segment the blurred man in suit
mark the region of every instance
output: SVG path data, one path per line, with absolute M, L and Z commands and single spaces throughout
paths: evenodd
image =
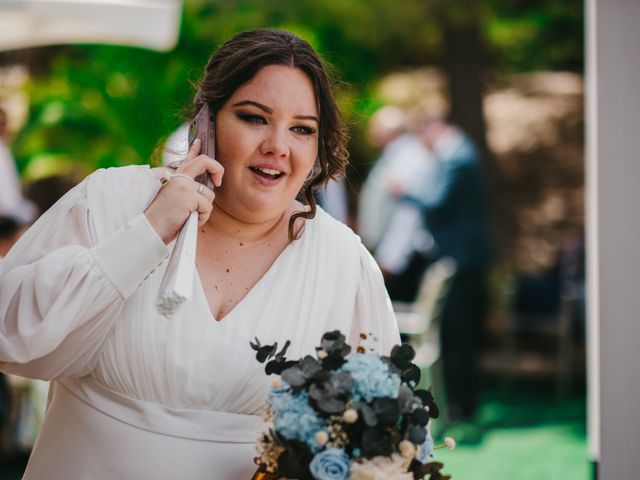
M 478 401 L 479 389 L 478 368 L 482 329 L 487 308 L 486 278 L 490 262 L 490 248 L 486 217 L 486 194 L 482 166 L 476 149 L 466 134 L 462 130 L 440 118 L 429 118 L 421 129 L 421 140 L 438 162 L 438 177 L 434 191 L 422 196 L 404 194 L 403 199 L 421 209 L 426 226 L 434 241 L 434 258 L 449 257 L 455 260 L 457 269 L 444 305 L 442 324 L 442 349 L 444 362 L 445 382 L 449 417 L 454 420 L 467 420 L 473 417 Z

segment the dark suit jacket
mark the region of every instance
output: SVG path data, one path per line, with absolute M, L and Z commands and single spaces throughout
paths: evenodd
M 444 144 L 436 145 L 433 152 L 441 163 L 437 188 L 433 195 L 428 196 L 429 200 L 408 197 L 404 200 L 418 203 L 424 214 L 425 222 L 436 243 L 438 256 L 451 256 L 457 263 L 459 268 L 487 268 L 490 262 L 490 250 L 486 220 L 486 193 L 483 174 L 476 149 L 470 139 L 458 130 L 450 133 Z

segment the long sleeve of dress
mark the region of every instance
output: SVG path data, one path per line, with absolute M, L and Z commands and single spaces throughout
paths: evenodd
M 377 264 L 365 247 L 361 243 L 360 248 L 360 257 L 361 277 L 356 296 L 354 314 L 349 340 L 350 345 L 355 346 L 359 343 L 358 337 L 362 332 L 373 337 L 367 344 L 374 348 L 379 353 L 388 354 L 395 345 L 400 344 L 400 338 L 394 311 L 384 284 L 383 276 Z
M 127 202 L 132 205 L 131 197 L 121 194 L 144 183 L 150 184 L 149 170 L 142 167 L 133 167 L 127 174 L 98 171 L 69 192 L 32 226 L 0 264 L 0 370 L 24 376 L 46 379 L 69 376 L 80 376 L 92 371 L 97 352 L 116 321 L 124 301 L 131 296 L 145 277 L 166 257 L 168 250 L 141 212 L 129 213 L 128 220 L 110 231 L 101 226 L 112 212 L 118 211 L 118 218 L 122 217 Z M 113 191 L 114 184 L 120 187 L 117 193 Z

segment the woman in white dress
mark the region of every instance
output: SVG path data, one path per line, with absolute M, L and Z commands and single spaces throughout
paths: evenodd
M 270 383 L 248 343 L 256 336 L 264 343 L 292 341 L 289 358 L 313 352 L 324 331 L 340 329 L 355 343 L 359 332 L 373 333 L 379 350 L 387 352 L 400 339 L 380 271 L 355 234 L 314 205 L 313 190 L 344 170 L 346 159 L 343 128 L 321 60 L 307 43 L 286 31 L 258 30 L 239 34 L 222 46 L 210 59 L 194 102 L 194 112 L 207 102 L 216 115 L 216 159 L 200 153 L 197 141 L 172 177 L 167 170 L 138 166 L 98 170 L 66 195 L 28 231 L 0 265 L 0 369 L 14 374 L 52 380 L 47 414 L 25 473 L 25 479 L 249 479 L 254 471 L 255 441 L 263 425 L 258 414 Z M 153 304 L 177 233 L 191 211 L 199 211 L 196 287 L 192 298 L 170 319 L 158 314 Z M 207 171 L 217 188 L 201 190 L 192 178 Z

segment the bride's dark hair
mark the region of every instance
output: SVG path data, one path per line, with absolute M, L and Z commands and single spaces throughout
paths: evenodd
M 331 82 L 320 58 L 308 43 L 290 32 L 270 29 L 259 29 L 239 33 L 222 45 L 211 57 L 205 68 L 205 75 L 198 88 L 193 107 L 193 116 L 207 101 L 214 112 L 218 111 L 239 87 L 251 80 L 261 68 L 271 65 L 282 65 L 298 68 L 304 72 L 312 82 L 319 113 L 319 126 L 318 157 L 310 177 L 304 184 L 298 195 L 298 200 L 310 206 L 309 211 L 294 213 L 289 222 L 289 237 L 294 238 L 294 221 L 300 217 L 309 219 L 314 217 L 316 212 L 315 191 L 330 180 L 344 174 L 348 159 L 346 147 L 346 131 L 332 93 Z

